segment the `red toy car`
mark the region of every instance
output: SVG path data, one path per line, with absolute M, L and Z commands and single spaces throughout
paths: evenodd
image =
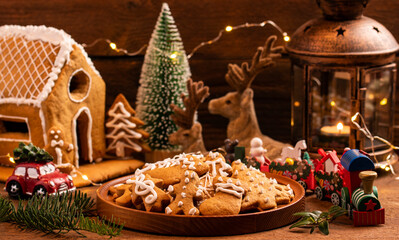
M 72 178 L 70 175 L 60 172 L 55 166 L 52 162 L 44 163 L 24 162 L 17 164 L 12 175 L 7 179 L 6 186 L 7 191 L 11 197 L 16 197 L 21 196 L 25 194 L 29 195 L 38 194 L 40 195 L 61 193 L 68 191 L 72 191 L 76 189 L 73 183 Z

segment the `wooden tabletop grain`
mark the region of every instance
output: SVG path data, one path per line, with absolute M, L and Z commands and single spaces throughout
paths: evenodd
M 294 229 L 290 230 L 288 225 L 277 229 L 263 232 L 235 236 L 209 237 L 207 239 L 230 239 L 234 240 L 243 239 L 247 240 L 264 239 L 306 239 L 304 238 L 320 239 L 399 239 L 399 180 L 391 174 L 380 174 L 375 183 L 379 190 L 379 196 L 382 205 L 386 210 L 386 225 L 366 227 L 353 227 L 352 222 L 345 216 L 338 219 L 330 225 L 330 235 L 326 236 L 321 234 L 316 230 L 311 236 L 308 229 Z M 0 223 L 0 239 L 74 239 L 81 238 L 77 233 L 71 232 L 67 234 L 59 235 L 52 234 L 46 235 L 38 231 L 22 230 L 10 223 Z M 116 239 L 206 239 L 200 238 L 169 236 L 158 235 L 124 229 L 121 236 L 114 238 Z M 315 195 L 310 194 L 306 198 L 306 210 L 320 210 L 325 211 L 332 205 L 329 202 L 316 200 Z M 96 199 L 96 186 L 82 188 L 80 189 Z M 108 237 L 102 237 L 92 233 L 86 232 L 82 232 L 88 237 L 85 239 L 105 239 Z M 5 196 L 4 184 L 0 184 L 0 194 Z M 394 166 L 397 173 L 399 173 L 399 163 Z

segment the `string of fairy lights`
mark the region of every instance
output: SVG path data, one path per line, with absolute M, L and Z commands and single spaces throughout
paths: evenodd
M 237 30 L 245 28 L 253 28 L 257 27 L 257 28 L 261 27 L 262 28 L 268 25 L 272 26 L 282 35 L 284 42 L 289 42 L 290 38 L 287 32 L 283 31 L 281 27 L 271 20 L 267 20 L 259 23 L 246 23 L 234 26 L 229 25 L 219 31 L 217 36 L 215 38 L 202 42 L 195 47 L 193 49 L 190 54 L 187 55 L 188 60 L 201 48 L 208 45 L 211 45 L 217 42 L 222 38 L 223 34 L 231 32 Z M 102 38 L 98 38 L 89 44 L 83 43 L 82 46 L 86 48 L 89 48 L 94 46 L 101 42 L 105 42 L 109 45 L 110 49 L 118 53 L 122 53 L 128 56 L 136 56 L 142 54 L 143 50 L 146 49 L 147 45 L 143 45 L 140 49 L 134 52 L 130 52 L 123 48 L 118 47 L 116 43 L 110 39 Z M 169 57 L 173 59 L 177 58 L 177 52 L 172 52 Z

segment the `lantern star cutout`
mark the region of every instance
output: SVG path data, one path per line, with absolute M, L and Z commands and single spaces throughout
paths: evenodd
M 344 36 L 344 32 L 347 31 L 341 27 L 335 31 L 337 31 L 337 37 L 340 35 Z
M 374 209 L 377 204 L 372 201 L 372 199 L 370 199 L 366 204 L 365 202 L 366 207 L 366 211 L 372 210 L 370 211 L 374 210 Z

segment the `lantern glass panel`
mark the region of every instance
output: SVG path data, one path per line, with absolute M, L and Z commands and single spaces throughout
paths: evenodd
M 303 68 L 297 65 L 293 65 L 292 70 L 293 81 L 292 94 L 292 117 L 291 121 L 292 133 L 293 141 L 296 142 L 302 139 L 305 133 L 303 128 L 305 119 L 304 113 L 305 109 L 306 99 L 305 83 L 304 72 Z
M 354 79 L 354 75 L 351 71 L 337 70 L 331 70 L 312 68 L 309 73 L 311 105 L 311 119 L 309 128 L 312 147 L 328 149 L 342 149 L 348 146 L 349 142 L 349 136 L 350 130 L 349 126 L 351 101 L 351 83 Z
M 392 87 L 393 75 L 391 69 L 383 69 L 376 71 L 367 71 L 364 77 L 363 90 L 365 87 L 366 91 L 364 102 L 364 116 L 365 122 L 371 134 L 376 135 L 389 140 L 391 135 L 390 128 L 392 117 Z M 378 139 L 374 139 L 374 147 L 377 148 L 387 146 Z M 364 144 L 365 149 L 369 149 L 372 147 L 370 139 L 366 138 Z

